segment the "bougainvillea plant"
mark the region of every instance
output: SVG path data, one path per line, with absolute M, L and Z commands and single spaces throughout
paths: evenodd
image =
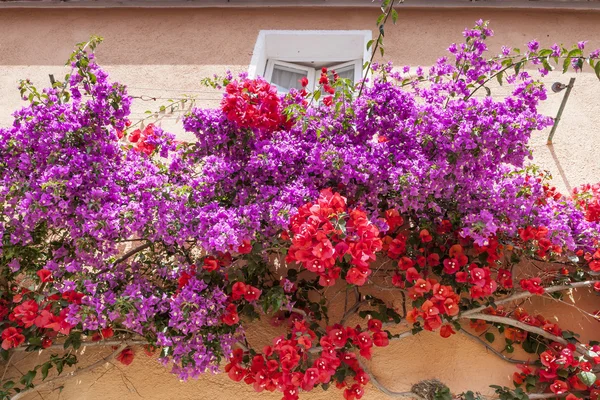
M 394 393 L 382 386 L 364 364 L 375 349 L 426 330 L 438 332 L 444 338 L 463 332 L 509 361 L 517 344 L 531 355 L 514 373 L 514 387 L 492 386 L 501 399 L 566 397 L 599 399 L 600 343 L 578 341 L 578 335 L 522 308 L 522 300 L 535 296 L 559 296 L 575 287 L 600 292 L 600 189 L 589 184 L 564 195 L 552 188 L 546 175 L 530 165 L 529 137 L 553 122 L 537 110 L 547 91 L 535 74 L 545 75 L 556 63 L 579 70 L 587 65 L 600 73 L 599 50 L 584 55 L 584 41 L 570 50 L 559 45 L 544 50 L 533 40 L 524 52 L 504 47 L 501 54 L 489 58 L 485 41 L 493 32 L 481 21 L 428 70 L 372 64 L 370 81 L 356 86 L 324 68 L 316 92 L 296 91 L 283 95 L 261 78 L 229 77 L 211 84 L 225 88 L 220 109 L 195 109 L 184 118 L 184 128 L 198 137 L 194 143 L 181 143 L 153 124 L 137 129 L 128 119 L 131 100 L 124 85 L 111 82 L 92 54 L 98 38 L 78 47 L 68 65 L 72 69 L 66 80 L 40 92 L 28 81 L 21 82 L 21 94 L 28 105 L 15 112 L 13 126 L 0 129 L 0 310 L 1 354 L 8 361 L 16 351 L 44 351 L 51 356 L 18 379 L 2 381 L 0 396 L 16 400 L 31 391 L 59 385 L 66 376 L 62 368 L 77 364 L 76 350 L 83 346 L 108 346 L 114 351 L 106 357 L 129 365 L 141 350 L 154 355 L 183 380 L 222 370 L 233 380 L 252 386 L 257 391 L 279 391 L 285 400 L 297 400 L 304 392 L 336 386 L 346 400 L 360 399 L 369 381 L 389 395 L 423 398 L 419 392 Z M 259 349 L 245 337 L 249 321 L 259 318 L 272 321 L 284 333 Z M 329 312 L 335 297 L 328 288 L 335 285 L 347 302 L 342 313 Z M 498 80 L 510 89 L 504 97 L 485 96 L 488 84 Z M 450 390 L 441 385 L 430 398 L 450 399 Z M 524 265 L 539 261 L 544 267 L 532 274 Z M 466 399 L 483 398 L 478 393 L 455 394 Z M 97 363 L 71 372 L 70 377 L 94 367 Z M 403 333 L 394 326 L 410 325 Z

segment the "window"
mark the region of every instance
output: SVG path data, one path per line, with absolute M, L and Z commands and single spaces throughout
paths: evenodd
M 276 86 L 279 92 L 286 92 L 293 88 L 298 89 L 302 88 L 300 81 L 305 76 L 308 80 L 308 84 L 307 89 L 314 90 L 320 76 L 322 67 L 327 67 L 329 71 L 334 70 L 341 77 L 356 82 L 362 77 L 362 60 L 356 60 L 344 63 L 319 63 L 315 62 L 307 63 L 290 63 L 278 60 L 267 60 L 265 76 L 267 80 Z
M 279 92 L 287 92 L 292 88 L 301 89 L 300 81 L 304 76 L 309 80 L 308 89 L 313 90 L 319 78 L 322 66 L 335 70 L 340 77 L 349 79 L 356 82 L 362 78 L 362 65 L 370 55 L 366 49 L 366 44 L 371 38 L 371 31 L 261 31 L 258 36 L 249 70 L 249 77 L 262 76 L 277 87 Z

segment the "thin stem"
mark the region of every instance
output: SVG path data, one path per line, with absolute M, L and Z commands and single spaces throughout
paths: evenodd
M 459 332 L 484 346 L 494 354 L 497 356 L 510 363 L 519 364 L 526 364 L 527 361 L 515 359 L 510 358 L 500 352 L 480 338 L 479 337 L 468 332 L 463 329 L 462 328 Z
M 76 376 L 95 369 L 103 365 L 111 360 L 121 353 L 127 346 L 127 344 L 123 343 L 115 350 L 112 353 L 98 361 L 88 366 L 83 368 L 79 368 L 64 375 L 61 375 L 37 385 L 34 387 L 20 392 L 14 395 L 10 400 L 17 400 L 34 391 L 38 391 L 55 384 L 58 382 L 63 381 Z
M 86 342 L 82 342 L 81 345 L 83 347 L 107 347 L 118 346 L 124 344 L 127 346 L 133 346 L 149 344 L 147 340 L 106 340 L 108 341 Z M 40 351 L 49 350 L 64 349 L 64 344 L 60 343 L 56 343 L 46 348 L 38 350 Z M 26 351 L 27 346 L 22 346 L 13 349 L 13 351 L 18 352 Z
M 532 326 L 511 318 L 485 314 L 474 314 L 467 317 L 461 316 L 461 318 L 465 318 L 480 319 L 489 322 L 512 326 L 528 332 L 536 334 L 545 338 L 565 345 L 569 344 L 569 342 L 563 338 L 550 333 L 538 327 Z M 579 344 L 575 344 L 577 351 L 586 358 L 592 357 L 588 349 Z
M 365 70 L 364 76 L 359 91 L 357 98 L 360 98 L 368 75 L 376 53 L 376 51 L 383 36 L 383 32 L 382 29 L 379 29 L 379 34 L 377 38 L 374 42 L 374 46 L 371 55 L 371 57 Z M 384 27 L 394 6 L 395 0 L 391 0 L 390 4 L 388 8 L 384 19 L 382 24 Z
M 421 400 L 425 400 L 424 398 L 411 391 L 405 392 L 396 392 L 389 389 L 382 384 L 374 375 L 363 362 L 359 359 L 360 366 L 369 377 L 371 384 L 383 393 L 391 397 L 405 397 L 417 399 Z
M 561 285 L 553 286 L 545 288 L 545 293 L 551 293 L 570 289 L 574 288 L 587 287 L 593 286 L 596 282 L 600 282 L 599 280 L 588 280 L 590 281 L 576 282 L 572 283 L 568 285 Z M 495 304 L 498 305 L 512 302 L 517 300 L 524 299 L 535 296 L 535 294 L 526 291 L 524 292 L 520 292 L 506 298 L 495 301 Z M 489 308 L 489 306 L 482 306 L 464 312 L 455 318 L 456 319 L 469 316 L 475 314 L 479 313 Z
M 126 260 L 132 256 L 148 248 L 154 244 L 152 242 L 148 242 L 143 245 L 137 247 L 133 249 L 126 253 L 114 262 L 113 265 L 115 266 Z

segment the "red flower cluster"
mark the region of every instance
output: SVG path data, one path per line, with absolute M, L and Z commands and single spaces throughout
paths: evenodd
M 573 190 L 573 196 L 577 203 L 585 212 L 585 219 L 592 222 L 600 222 L 600 184 L 589 185 L 591 184 L 585 184 Z
M 526 279 L 522 279 L 520 282 L 521 287 L 525 290 L 530 292 L 530 293 L 542 295 L 545 291 L 544 287 L 543 287 L 541 278 L 537 277 L 533 277 L 535 278 Z
M 555 323 L 551 322 L 541 315 L 533 316 L 529 314 L 522 308 L 517 308 L 513 314 L 514 318 L 526 324 L 533 326 L 539 327 L 552 334 L 558 336 L 562 336 L 562 331 L 560 327 Z
M 598 395 L 598 389 L 594 389 L 597 379 L 591 383 L 582 381 L 581 376 L 593 371 L 594 364 L 598 364 L 600 357 L 588 360 L 576 357 L 574 353 L 576 349 L 574 344 L 563 345 L 562 343 L 553 342 L 546 351 L 542 352 L 539 356 L 541 367 L 537 369 L 528 366 L 520 365 L 519 368 L 521 372 L 514 373 L 513 380 L 517 386 L 524 383 L 528 376 L 533 376 L 541 382 L 545 382 L 550 383 L 548 387 L 551 392 L 557 395 L 568 393 L 570 391 L 585 391 L 590 390 L 592 395 L 591 398 L 594 398 L 594 392 Z M 592 351 L 596 352 L 600 346 L 593 346 Z M 586 376 L 594 377 L 593 373 Z
M 328 74 L 328 70 L 325 66 L 321 70 L 321 74 L 318 83 L 322 85 L 322 89 L 330 95 L 323 98 L 323 104 L 330 107 L 333 103 L 333 94 L 335 93 L 335 89 L 330 85 L 330 80 Z M 333 78 L 334 83 L 339 78 L 338 74 L 332 70 Z
M 9 327 L 2 331 L 1 337 L 2 341 L 1 347 L 5 350 L 9 350 L 11 348 L 16 348 L 25 341 L 25 337 L 21 334 L 22 328 Z
M 594 272 L 600 272 L 600 249 L 597 249 L 594 254 L 587 253 L 584 255 L 584 259 L 589 262 L 589 268 Z
M 153 124 L 148 124 L 143 131 L 139 129 L 134 130 L 129 137 L 129 141 L 136 144 L 134 147 L 135 150 L 143 153 L 149 155 L 155 150 L 156 146 L 147 142 L 147 140 L 155 136 Z
M 43 332 L 42 343 L 42 347 L 46 348 L 52 344 L 51 338 L 55 337 L 59 333 L 66 335 L 70 333 L 72 326 L 66 320 L 68 309 L 64 308 L 57 310 L 55 306 L 55 301 L 61 299 L 59 293 L 48 297 L 44 303 L 39 303 L 32 299 L 23 300 L 23 293 L 15 296 L 13 299 L 18 303 L 8 315 L 8 320 L 18 325 L 5 328 L 2 334 L 2 347 L 6 349 L 16 347 L 25 342 L 25 336 L 21 334 L 23 328 L 27 329 L 34 326 Z M 66 300 L 74 300 L 69 302 L 81 301 L 81 296 L 75 296 L 69 292 L 63 294 L 62 298 Z M 52 275 L 41 273 L 40 280 L 50 282 Z
M 367 331 L 362 331 L 360 327 L 352 328 L 335 325 L 327 328 L 326 333 L 320 338 L 321 351 L 319 357 L 310 362 L 309 355 L 317 337 L 315 333 L 307 327 L 305 321 L 293 320 L 289 337 L 280 337 L 275 339 L 272 346 L 266 346 L 261 354 L 256 355 L 250 360 L 244 361 L 244 351 L 237 349 L 234 353 L 225 369 L 231 379 L 238 382 L 243 380 L 247 385 L 252 385 L 257 392 L 279 390 L 283 395 L 283 400 L 297 400 L 300 390 L 309 391 L 319 384 L 329 384 L 339 368 L 346 366 L 352 371 L 353 379 L 346 378 L 335 382 L 337 387 L 344 390 L 344 399 L 349 400 L 358 400 L 364 395 L 364 387 L 369 381 L 369 377 L 361 367 L 355 354 L 347 350 L 356 347 L 362 356 L 370 359 L 372 346 L 386 346 L 389 342 L 388 334 L 382 330 L 382 323 L 377 320 L 369 320 Z
M 237 312 L 237 308 L 234 303 L 230 303 L 226 308 L 226 311 L 221 318 L 221 321 L 230 326 L 234 325 L 238 323 L 239 323 L 239 316 Z
M 309 271 L 317 273 L 320 277 L 319 283 L 323 286 L 332 286 L 343 270 L 335 263 L 345 256 L 349 254 L 351 267 L 346 273 L 346 282 L 360 286 L 364 285 L 371 272 L 370 263 L 375 260 L 375 253 L 383 248 L 377 227 L 370 222 L 363 211 L 356 209 L 347 209 L 346 199 L 338 194 L 326 189 L 321 192 L 316 204 L 309 203 L 300 207 L 297 214 L 290 219 L 290 230 L 293 234 L 292 243 L 289 249 L 287 257 L 287 262 L 299 262 Z
M 231 298 L 234 300 L 239 300 L 242 298 L 249 302 L 256 301 L 258 300 L 262 292 L 254 286 L 248 285 L 243 282 L 237 282 L 233 284 Z
M 217 257 L 213 256 L 206 256 L 203 261 L 202 269 L 208 272 L 213 272 L 220 269 L 222 267 L 230 265 L 232 261 L 232 256 L 228 253 L 218 253 Z M 242 251 L 238 251 L 242 254 Z
M 456 281 L 460 283 L 468 283 L 471 285 L 470 290 L 470 298 L 476 299 L 492 295 L 497 290 L 498 284 L 492 277 L 491 271 L 489 267 L 479 267 L 475 264 L 470 264 L 466 271 L 461 271 L 456 273 Z M 506 272 L 504 272 L 505 276 Z
M 40 309 L 39 305 L 35 300 L 31 299 L 23 302 L 14 308 L 12 312 L 9 316 L 9 320 L 14 322 L 21 326 L 28 328 L 34 325 L 41 329 L 51 329 L 56 332 L 68 335 L 72 327 L 66 320 L 66 316 L 68 309 L 64 308 L 56 315 L 52 310 L 52 304 L 48 303 L 43 309 Z
M 414 300 L 421 298 L 425 299 L 420 308 L 416 307 L 406 315 L 407 321 L 414 324 L 420 317 L 424 322 L 424 329 L 432 331 L 441 327 L 442 323 L 442 316 L 454 317 L 460 312 L 459 306 L 460 298 L 454 291 L 451 286 L 442 285 L 433 279 L 424 279 L 420 278 L 415 281 L 415 285 L 410 288 L 409 295 Z M 440 333 L 443 337 L 447 337 L 454 333 L 451 327 L 445 327 Z
M 551 251 L 558 254 L 562 253 L 562 248 L 558 245 L 553 245 L 551 241 L 548 238 L 548 234 L 549 232 L 547 228 L 542 226 L 538 227 L 527 226 L 526 228 L 520 228 L 518 233 L 521 239 L 526 243 L 534 241 L 534 243 L 536 246 L 536 252 L 538 256 L 542 258 L 546 256 L 549 251 Z
M 221 107 L 228 120 L 236 123 L 239 127 L 254 129 L 264 134 L 276 130 L 285 122 L 285 118 L 281 112 L 281 103 L 276 88 L 261 78 L 255 79 L 245 79 L 241 81 L 234 80 L 226 86 L 226 92 L 221 103 Z

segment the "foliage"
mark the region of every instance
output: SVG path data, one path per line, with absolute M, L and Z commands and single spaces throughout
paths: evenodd
M 547 91 L 525 66 L 537 66 L 543 76 L 555 64 L 580 70 L 586 63 L 599 72 L 598 50 L 585 57 L 583 41 L 570 50 L 559 46 L 540 50 L 538 42 L 530 42 L 526 52 L 504 48 L 501 55 L 487 59 L 486 39 L 493 34 L 484 21 L 465 31 L 465 43 L 450 45 L 450 56 L 440 58 L 427 72 L 372 63 L 373 82 L 355 86 L 324 68 L 316 92 L 296 91 L 280 96 L 263 78 L 231 77 L 206 82 L 225 91 L 221 109 L 195 109 L 185 117 L 184 128 L 198 137 L 195 143 L 181 143 L 155 125 L 134 130 L 128 119 L 131 101 L 125 86 L 111 82 L 86 49 L 95 47 L 99 39 L 80 45 L 70 61 L 72 71 L 63 82 L 41 92 L 24 80 L 20 92 L 29 105 L 15 112 L 13 126 L 0 130 L 0 240 L 2 356 L 18 350 L 75 349 L 87 343 L 146 345 L 145 350 L 160 349 L 159 359 L 183 380 L 218 371 L 221 363 L 233 381 L 243 381 L 258 391 L 280 391 L 286 400 L 298 399 L 299 392 L 336 385 L 347 400 L 360 399 L 369 380 L 380 387 L 361 360 L 370 358 L 373 349 L 425 330 L 438 331 L 443 338 L 473 330 L 510 355 L 518 343 L 536 359 L 513 375 L 516 388 L 494 387 L 501 399 L 523 399 L 540 390 L 560 396 L 598 396 L 597 376 L 600 348 L 597 342 L 581 343 L 576 334 L 514 305 L 514 298 L 559 293 L 572 287 L 600 287 L 595 277 L 600 270 L 598 188 L 589 185 L 563 196 L 549 186 L 548 177 L 528 164 L 530 135 L 553 122 L 536 110 Z M 16 382 L 3 382 L 2 396 L 10 398 L 30 390 L 39 375 L 43 382 L 51 369 L 77 363 L 70 352 L 64 356 L 55 355 Z M 284 327 L 285 333 L 259 352 L 244 338 L 246 323 L 263 316 Z M 336 284 L 353 302 L 333 324 L 328 287 Z M 402 310 L 394 309 L 387 300 L 365 292 L 368 287 L 385 288 L 402 301 Z M 542 275 L 530 276 L 517 268 L 522 260 L 547 261 Z M 495 80 L 511 88 L 501 99 L 481 95 L 480 90 Z M 126 365 L 132 362 L 135 352 L 128 346 L 116 358 Z M 389 326 L 408 322 L 410 331 L 395 334 Z M 435 398 L 451 398 L 448 387 L 434 390 Z M 387 2 L 381 23 L 393 14 L 393 2 Z M 364 318 L 363 324 L 347 326 L 350 317 Z M 462 398 L 480 398 L 469 391 Z

